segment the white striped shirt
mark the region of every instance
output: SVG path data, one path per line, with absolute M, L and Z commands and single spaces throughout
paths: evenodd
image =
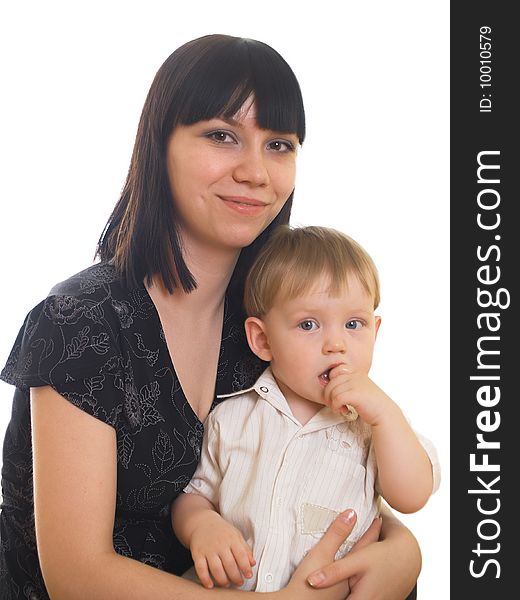
M 367 529 L 379 511 L 379 496 L 376 490 L 377 465 L 370 440 L 363 441 L 343 418 L 325 406 L 303 426 L 294 417 L 271 372 L 268 367 L 251 389 L 230 395 L 210 413 L 205 423 L 205 432 L 200 463 L 185 492 L 201 494 L 214 505 L 222 517 L 239 529 L 252 549 L 256 564 L 253 570 L 253 578 L 247 580 L 241 589 L 268 592 L 284 587 L 307 551 L 315 545 L 338 513 L 352 507 L 357 513 L 356 526 L 336 557 L 343 556 Z M 419 436 L 432 461 L 434 476 L 434 489 L 438 487 L 439 469 L 435 450 L 429 441 Z

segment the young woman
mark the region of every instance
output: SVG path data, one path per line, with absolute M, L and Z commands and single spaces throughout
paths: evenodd
M 221 394 L 250 386 L 263 366 L 249 350 L 243 332 L 242 294 L 244 277 L 253 258 L 276 226 L 289 220 L 294 185 L 296 152 L 305 135 L 304 111 L 299 85 L 289 66 L 277 52 L 261 42 L 221 35 L 199 37 L 176 50 L 158 70 L 144 105 L 126 184 L 98 245 L 100 262 L 56 286 L 48 297 L 28 314 L 1 377 L 16 386 L 12 418 L 6 433 L 2 471 L 3 501 L 0 524 L 0 586 L 6 598 L 56 599 L 99 598 L 236 598 L 245 592 L 223 589 L 209 591 L 177 576 L 189 566 L 189 553 L 174 538 L 170 522 L 170 505 L 191 478 L 199 459 L 204 419 Z M 351 598 L 401 600 L 412 588 L 420 567 L 420 554 L 414 538 L 389 512 L 385 512 L 380 544 L 377 521 L 346 559 L 334 562 L 333 556 L 353 524 L 340 516 L 318 546 L 306 557 L 286 588 L 271 595 L 276 598 L 343 598 L 350 577 Z M 306 583 L 311 574 L 314 586 L 332 586 L 318 592 Z

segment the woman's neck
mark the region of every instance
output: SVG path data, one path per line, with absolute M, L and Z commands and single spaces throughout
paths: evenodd
M 160 306 L 164 309 L 171 310 L 185 314 L 199 315 L 215 313 L 221 309 L 225 294 L 240 252 L 217 253 L 185 248 L 183 255 L 186 265 L 196 281 L 197 287 L 191 292 L 187 293 L 180 287 L 176 287 L 173 293 L 169 293 L 160 277 L 154 277 L 151 285 L 145 284 L 155 304 Z

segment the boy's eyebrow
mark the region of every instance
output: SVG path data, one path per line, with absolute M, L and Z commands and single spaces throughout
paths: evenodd
M 294 308 L 294 312 L 297 313 L 313 312 L 317 312 L 323 309 L 322 304 L 309 304 L 296 308 Z M 366 308 L 356 307 L 347 307 L 346 312 L 350 313 L 359 314 L 370 314 L 374 309 L 367 310 Z

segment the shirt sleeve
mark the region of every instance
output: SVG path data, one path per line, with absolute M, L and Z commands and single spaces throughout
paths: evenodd
M 116 328 L 110 314 L 106 314 L 102 303 L 91 297 L 82 298 L 64 295 L 54 295 L 48 297 L 29 312 L 20 330 L 7 362 L 0 376 L 5 381 L 25 391 L 32 387 L 51 386 L 72 403 L 101 420 L 113 424 L 125 385 L 124 366 L 119 347 Z
M 425 450 L 428 456 L 432 466 L 433 485 L 432 492 L 433 493 L 437 491 L 440 485 L 441 475 L 440 464 L 437 452 L 435 447 L 431 441 L 427 438 L 421 434 L 414 430 L 419 441 Z
M 215 411 L 208 416 L 205 424 L 205 428 L 200 459 L 198 466 L 190 482 L 183 491 L 186 493 L 194 493 L 202 496 L 212 503 L 216 510 L 219 510 L 219 494 L 220 484 L 222 480 L 222 472 L 219 462 L 219 426 L 218 422 L 215 418 Z

